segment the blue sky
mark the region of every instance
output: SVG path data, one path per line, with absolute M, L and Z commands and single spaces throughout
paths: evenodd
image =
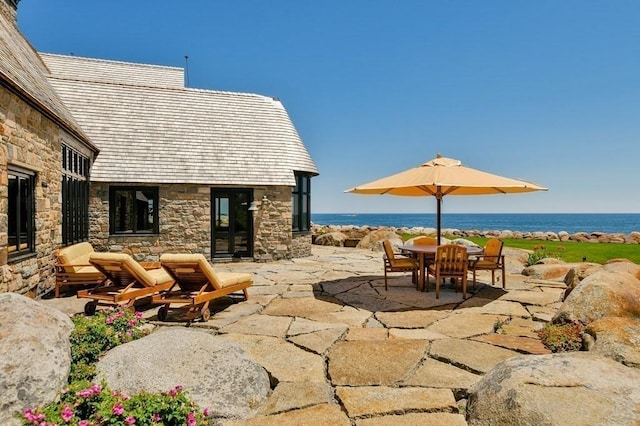
M 312 180 L 312 208 L 315 213 L 406 212 L 435 212 L 434 199 L 344 194 L 345 189 L 414 167 L 439 154 L 461 160 L 465 165 L 500 175 L 533 181 L 549 188 L 548 192 L 512 195 L 444 198 L 444 213 L 560 212 L 640 212 L 640 199 L 637 188 L 640 177 L 640 1 L 609 1 L 422 1 L 334 0 L 313 2 L 289 0 L 193 0 L 186 2 L 158 0 L 123 1 L 21 0 L 18 11 L 19 27 L 38 51 L 182 67 L 188 54 L 190 87 L 264 94 L 281 98 L 321 173 Z

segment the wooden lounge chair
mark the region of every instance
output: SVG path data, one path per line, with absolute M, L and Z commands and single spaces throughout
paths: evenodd
M 200 317 L 206 322 L 210 316 L 209 303 L 214 299 L 236 292 L 242 291 L 246 301 L 248 297 L 247 288 L 253 284 L 252 274 L 242 273 L 236 273 L 216 272 L 203 254 L 165 254 L 160 257 L 161 266 L 172 276 L 176 283 L 168 289 L 153 297 L 153 304 L 165 304 L 158 310 L 158 319 L 164 321 L 172 304 L 180 305 L 176 309 L 185 309 L 191 314 L 196 314 L 196 318 Z
M 60 294 L 60 289 L 64 286 L 95 286 L 101 284 L 106 278 L 102 273 L 89 263 L 89 257 L 95 251 L 89 242 L 82 242 L 55 250 L 54 255 L 56 259 L 55 268 L 56 281 L 55 282 L 55 297 L 58 298 Z
M 390 240 L 384 240 L 383 245 L 385 253 L 383 257 L 384 265 L 384 273 L 385 291 L 388 290 L 387 276 L 388 272 L 412 272 L 412 280 L 417 286 L 418 280 L 417 281 L 418 276 L 419 264 L 416 258 L 412 257 L 396 257 L 391 244 Z
M 78 298 L 84 298 L 93 299 L 85 305 L 85 314 L 92 315 L 98 305 L 119 305 L 128 307 L 132 306 L 137 299 L 150 296 L 170 287 L 175 281 L 156 263 L 147 264 L 148 270 L 126 253 L 92 253 L 88 261 L 107 277 L 104 283 L 94 288 L 86 290 L 81 290 L 77 293 Z
M 463 299 L 466 299 L 467 283 L 468 261 L 467 248 L 463 246 L 451 244 L 437 247 L 434 262 L 428 267 L 428 273 L 435 277 L 436 293 L 436 299 L 439 299 L 439 289 L 442 278 L 452 278 L 455 286 L 458 279 L 462 280 L 462 285 Z
M 473 272 L 473 286 L 475 289 L 476 281 L 476 272 L 479 270 L 491 270 L 491 284 L 494 285 L 495 279 L 495 270 L 502 270 L 502 289 L 506 288 L 506 279 L 504 255 L 502 255 L 503 242 L 497 238 L 493 238 L 488 240 L 484 248 L 482 255 L 478 255 L 475 259 L 470 261 L 469 267 Z

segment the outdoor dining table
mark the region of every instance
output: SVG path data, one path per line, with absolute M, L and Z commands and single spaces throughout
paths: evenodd
M 427 257 L 435 259 L 435 255 L 438 245 L 418 245 L 408 244 L 398 246 L 399 249 L 417 254 L 419 261 L 419 290 L 423 291 L 426 287 L 426 274 L 425 261 Z M 480 247 L 467 247 L 467 256 L 481 255 L 484 250 Z

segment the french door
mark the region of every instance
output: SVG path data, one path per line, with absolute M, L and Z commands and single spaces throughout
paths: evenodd
M 252 257 L 253 244 L 253 222 L 252 213 L 249 208 L 253 199 L 253 191 L 249 189 L 212 188 L 211 193 L 212 206 L 211 210 L 212 236 L 212 256 L 217 258 L 232 257 L 236 258 L 245 257 Z

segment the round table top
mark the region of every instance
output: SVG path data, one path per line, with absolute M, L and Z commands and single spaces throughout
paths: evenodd
M 403 250 L 419 253 L 430 253 L 434 254 L 436 252 L 438 245 L 400 245 L 399 248 Z M 479 247 L 467 247 L 467 255 L 477 255 L 483 253 L 483 248 Z

